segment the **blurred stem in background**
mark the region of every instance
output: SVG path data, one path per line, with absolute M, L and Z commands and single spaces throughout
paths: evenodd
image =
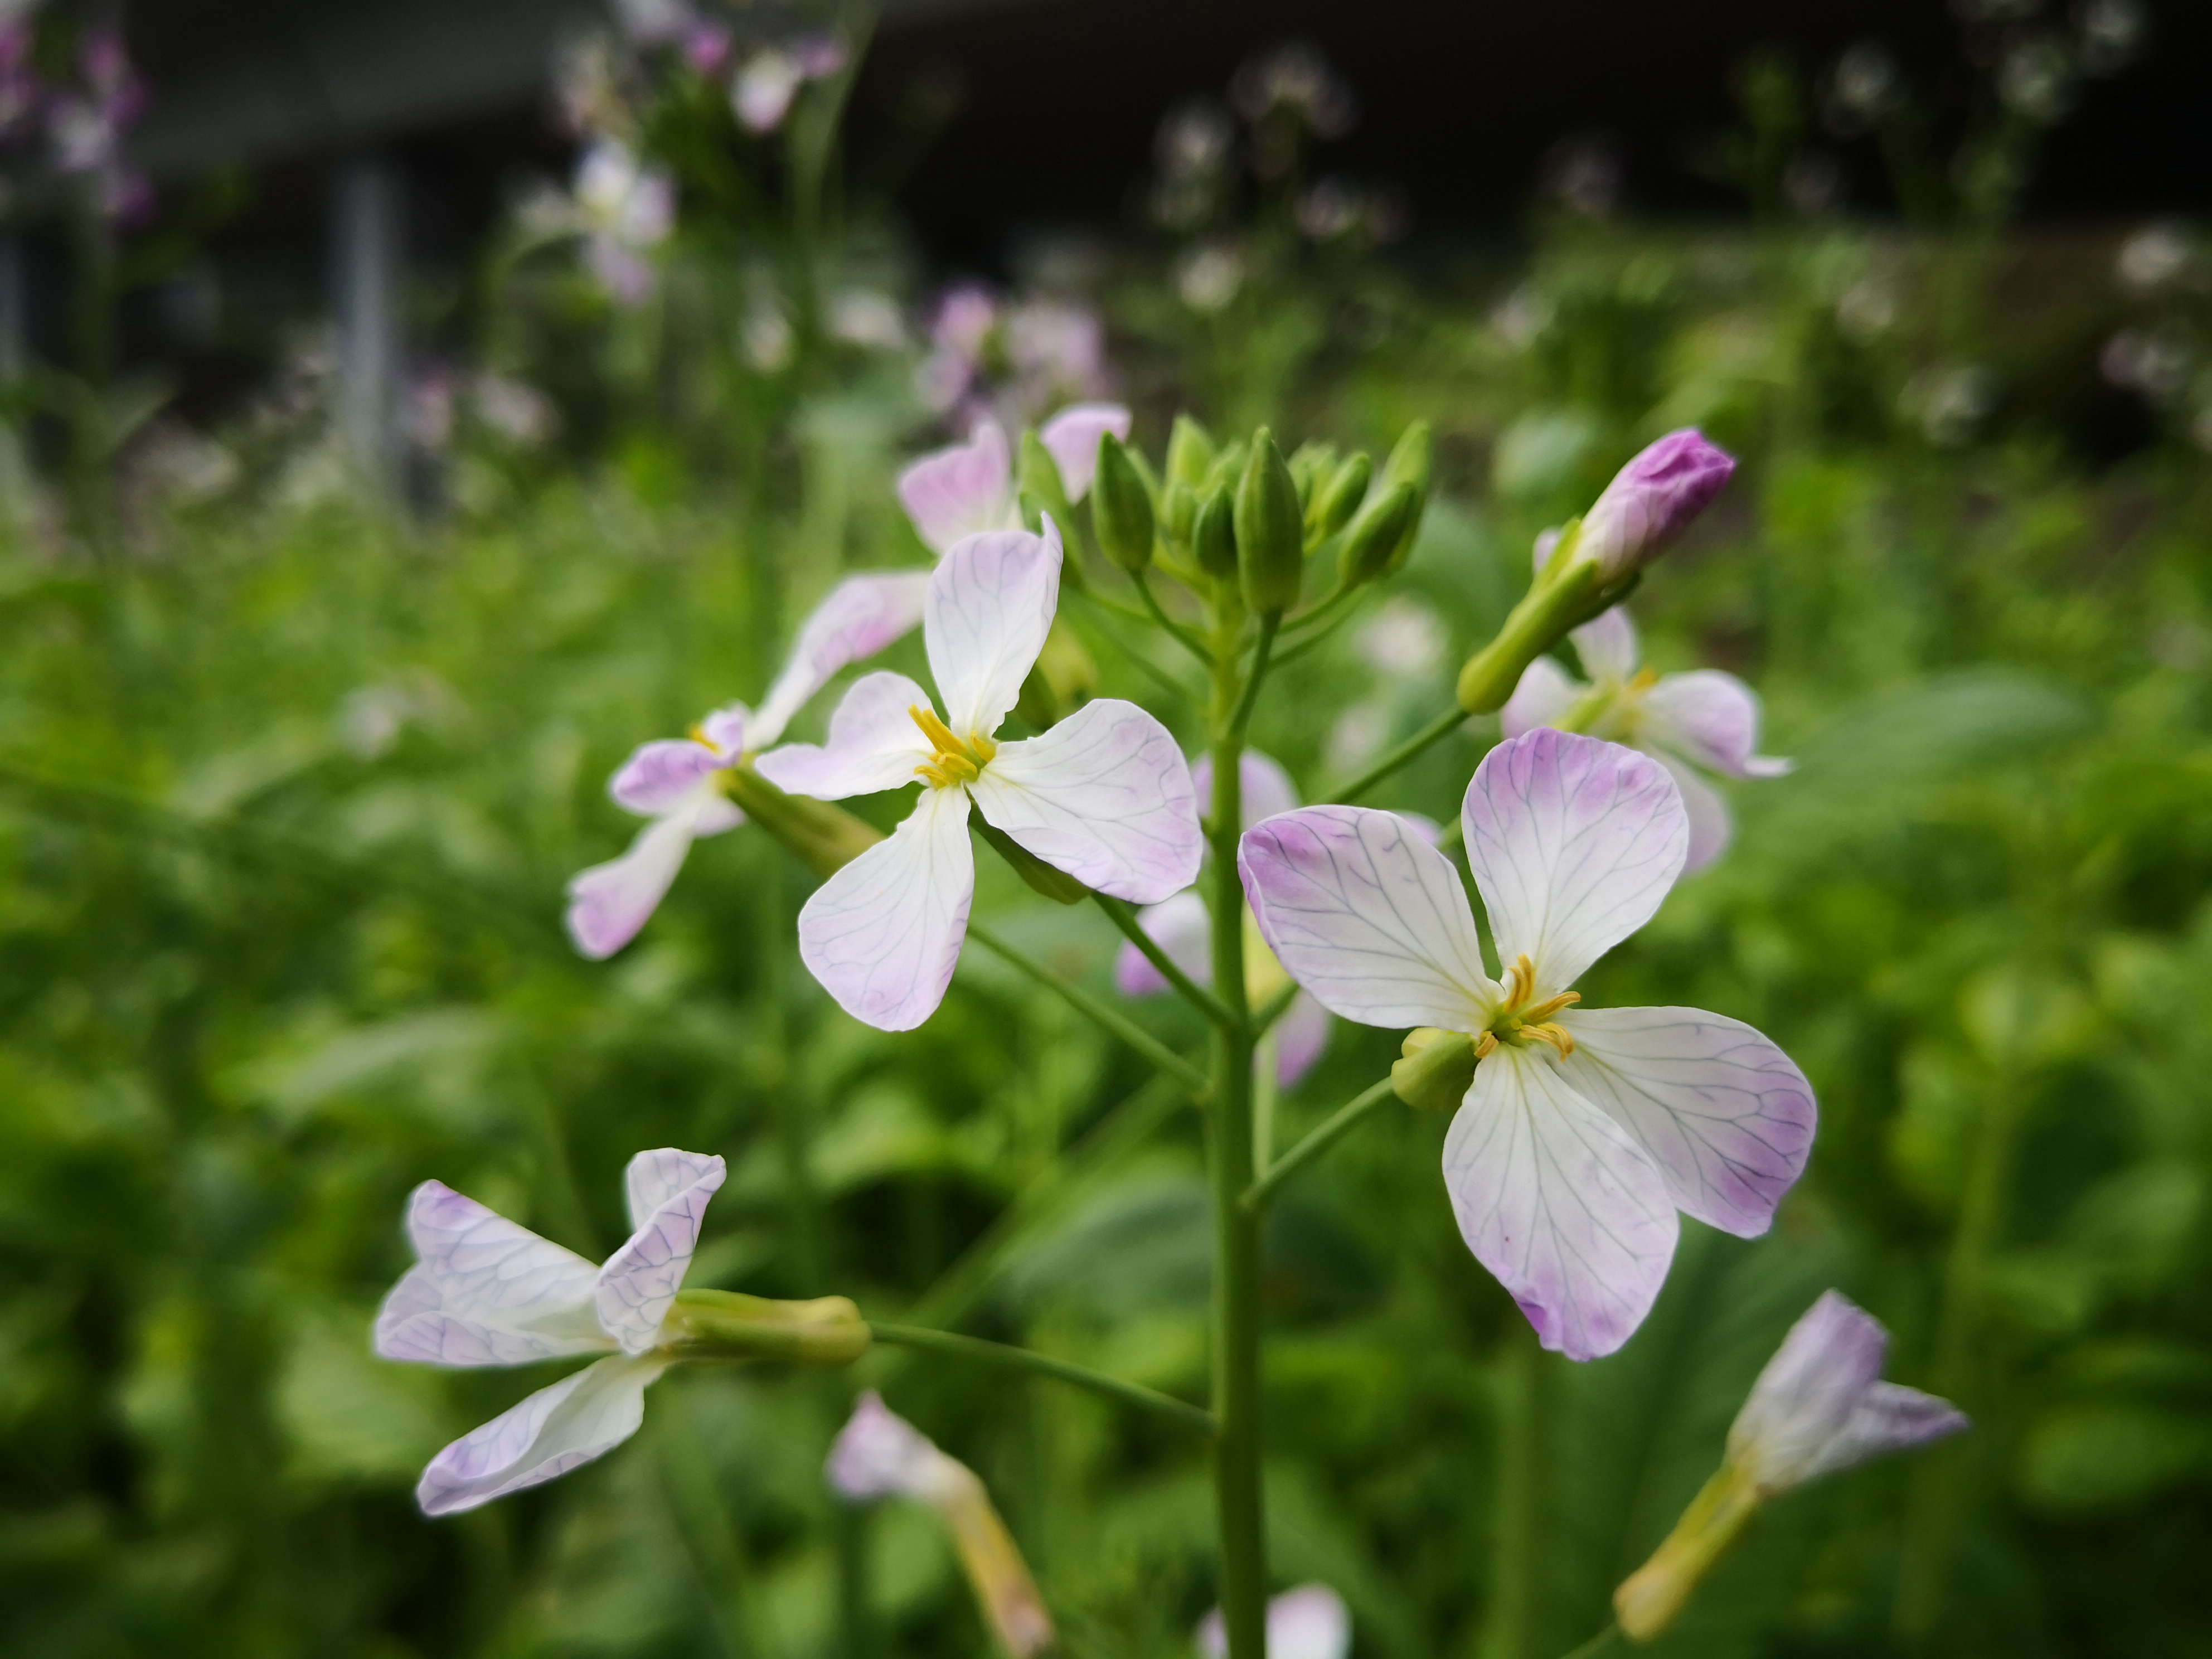
M 1518 1321 L 1513 1323 L 1493 1364 L 1492 1381 L 1494 1437 L 1489 1599 L 1482 1629 L 1478 1659 L 1543 1659 L 1529 1647 L 1537 1596 L 1540 1424 L 1539 1399 L 1543 1359 L 1533 1331 Z

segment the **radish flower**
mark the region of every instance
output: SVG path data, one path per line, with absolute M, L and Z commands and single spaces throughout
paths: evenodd
M 617 805 L 651 821 L 621 857 L 582 872 L 568 884 L 568 932 L 584 956 L 602 960 L 633 939 L 665 896 L 695 839 L 726 831 L 744 823 L 744 813 L 722 793 L 731 770 L 779 738 L 792 717 L 836 673 L 853 662 L 873 654 L 910 630 L 920 619 L 927 574 L 915 572 L 850 577 L 837 586 L 803 624 L 790 657 L 757 712 L 736 702 L 707 714 L 688 738 L 652 741 L 638 748 L 610 780 L 610 793 Z
M 1351 1650 L 1352 1630 L 1349 1613 L 1340 1597 L 1326 1584 L 1310 1582 L 1273 1597 L 1267 1604 L 1266 1621 L 1266 1652 L 1270 1659 L 1346 1659 Z M 1218 1607 L 1207 1614 L 1194 1632 L 1194 1644 L 1202 1659 L 1226 1659 L 1228 1645 L 1224 1619 Z
M 450 1366 L 512 1365 L 573 1355 L 604 1354 L 596 1363 L 538 1392 L 438 1453 L 416 1486 L 418 1505 L 430 1516 L 456 1513 L 556 1478 L 621 1444 L 641 1425 L 643 1392 L 676 1358 L 663 1333 L 692 1255 L 706 1206 L 726 1176 L 723 1158 L 668 1148 L 636 1154 L 625 1174 L 631 1238 L 599 1267 L 432 1180 L 410 1196 L 406 1225 L 419 1260 L 387 1297 L 374 1323 L 374 1352 L 387 1359 Z
M 811 973 L 849 1014 L 883 1030 L 908 1030 L 926 1021 L 943 1000 L 963 940 L 975 882 L 967 823 L 971 805 L 1026 851 L 1094 890 L 1137 903 L 1158 902 L 1191 884 L 1204 848 L 1188 769 L 1170 734 L 1147 712 L 1122 700 L 1097 699 L 1039 737 L 1001 744 L 994 737 L 1042 650 L 1054 616 L 1062 554 L 1058 532 L 1048 518 L 1042 537 L 1018 531 L 973 535 L 953 547 L 928 578 L 923 625 L 928 662 L 945 704 L 942 714 L 920 685 L 897 672 L 875 672 L 854 684 L 832 718 L 825 745 L 791 744 L 760 757 L 758 774 L 789 793 L 832 800 L 921 783 L 915 810 L 896 831 L 829 878 L 799 916 L 800 952 Z
M 1814 1130 L 1815 1103 L 1802 1073 L 1771 1042 L 1742 1023 L 1690 1008 L 1584 1010 L 1573 986 L 1590 965 L 1654 915 L 1683 866 L 1689 830 L 1679 788 L 1655 760 L 1592 738 L 1540 728 L 1498 745 L 1479 767 L 1462 805 L 1467 856 L 1505 967 L 1489 975 L 1465 893 L 1450 863 L 1392 814 L 1341 805 L 1308 807 L 1264 821 L 1242 838 L 1239 872 L 1262 934 L 1291 976 L 1339 1016 L 1367 1024 L 1466 1034 L 1478 1063 L 1447 1138 L 1443 1170 L 1463 1238 L 1521 1305 L 1545 1346 L 1584 1360 L 1617 1350 L 1646 1316 L 1672 1260 L 1680 1211 L 1742 1237 L 1764 1233 L 1780 1198 L 1802 1172 Z
M 924 543 L 940 555 L 968 535 L 1021 527 L 1012 453 L 1006 433 L 995 420 L 978 422 L 967 442 L 937 451 L 911 464 L 896 483 L 899 499 Z M 1092 483 L 1100 434 L 1107 431 L 1125 441 L 1132 425 L 1128 409 L 1113 404 L 1079 404 L 1063 410 L 1042 427 L 1037 435 L 1056 464 L 1069 503 L 1080 502 Z

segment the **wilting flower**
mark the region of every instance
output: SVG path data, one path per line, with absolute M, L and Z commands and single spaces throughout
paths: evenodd
M 1723 1463 L 1648 1563 L 1619 1587 L 1613 1601 L 1622 1628 L 1637 1640 L 1649 1640 L 1670 1625 L 1704 1574 L 1733 1541 L 1759 1504 L 1808 1480 L 1890 1451 L 1921 1445 L 1965 1430 L 1969 1420 L 1947 1401 L 1880 1379 L 1888 1336 L 1880 1323 L 1839 1294 L 1830 1290 L 1795 1324 L 1754 1384 L 1729 1433 Z
M 1680 790 L 1691 830 L 1685 874 L 1702 869 L 1723 852 L 1733 835 L 1728 803 L 1700 775 L 1705 770 L 1738 779 L 1775 777 L 1790 770 L 1790 760 L 1756 755 L 1760 708 L 1756 694 L 1737 677 L 1721 671 L 1705 670 L 1662 676 L 1640 665 L 1636 630 L 1624 607 L 1615 606 L 1571 634 L 1591 683 L 1577 682 L 1550 656 L 1534 659 L 1499 716 L 1505 736 L 1516 737 L 1535 727 L 1565 726 L 1647 752 L 1668 769 Z M 1536 545 L 1539 568 L 1549 551 L 1548 537 Z
M 432 1180 L 410 1194 L 406 1226 L 419 1260 L 387 1297 L 374 1323 L 374 1350 L 384 1358 L 455 1367 L 518 1364 L 574 1355 L 605 1354 L 594 1364 L 540 1391 L 439 1452 L 416 1486 L 417 1503 L 428 1516 L 452 1514 L 557 1477 L 619 1445 L 641 1426 L 643 1392 L 674 1360 L 663 1331 L 691 1257 L 707 1204 L 726 1176 L 722 1158 L 668 1148 L 638 1153 L 625 1173 L 631 1237 L 599 1267 Z
M 1097 890 L 1137 903 L 1158 902 L 1192 882 L 1203 847 L 1188 769 L 1171 736 L 1150 713 L 1119 699 L 1097 699 L 1039 737 L 1001 744 L 994 738 L 1042 651 L 1054 616 L 1062 556 L 1059 532 L 1048 517 L 1043 537 L 1011 531 L 971 536 L 951 548 L 929 578 L 923 624 L 928 660 L 945 706 L 942 717 L 921 687 L 903 675 L 879 671 L 855 683 L 832 718 L 826 745 L 790 745 L 760 757 L 758 774 L 789 793 L 831 800 L 921 783 L 916 807 L 891 836 L 831 875 L 800 912 L 800 952 L 811 971 L 848 1013 L 884 1030 L 911 1030 L 936 1010 L 950 981 L 965 934 L 975 878 L 967 828 L 970 806 L 1027 853 Z
M 599 137 L 586 149 L 577 164 L 571 208 L 563 227 L 584 236 L 586 264 L 610 297 L 625 307 L 642 303 L 653 292 L 656 276 L 648 255 L 672 234 L 675 215 L 675 186 L 665 170 L 643 165 L 627 144 L 613 137 Z
M 652 820 L 620 858 L 581 872 L 569 883 L 568 931 L 580 951 L 596 960 L 611 955 L 634 938 L 665 895 L 695 839 L 733 829 L 744 821 L 743 813 L 722 792 L 729 772 L 777 739 L 798 710 L 844 666 L 873 654 L 909 631 L 921 618 L 927 575 L 918 571 L 849 577 L 835 588 L 803 624 L 790 657 L 757 712 L 736 702 L 707 714 L 689 738 L 652 741 L 638 748 L 610 780 L 610 793 L 619 806 Z
M 1047 1650 L 1056 1638 L 1051 1619 L 1019 1551 L 975 1472 L 942 1451 L 870 1391 L 863 1395 L 833 1446 L 825 1474 L 834 1492 L 850 1502 L 866 1502 L 896 1496 L 921 1503 L 938 1512 L 951 1532 L 984 1615 L 1006 1650 L 1022 1659 Z
M 1139 912 L 1139 924 L 1177 967 L 1203 984 L 1212 980 L 1211 921 L 1203 899 L 1194 887 Z M 1299 991 L 1273 1028 L 1278 1085 L 1287 1090 L 1299 1080 L 1325 1051 L 1329 1033 L 1328 1012 L 1308 992 Z M 1300 805 L 1295 786 L 1279 764 L 1266 755 L 1248 749 L 1240 760 L 1240 796 L 1243 829 Z M 1255 1006 L 1264 1004 L 1290 981 L 1259 933 L 1248 909 L 1244 918 L 1244 968 L 1248 1000 Z M 1121 945 L 1114 971 L 1117 989 L 1131 998 L 1169 991 L 1170 982 L 1134 944 Z M 1203 756 L 1191 767 L 1194 794 L 1202 802 L 1211 797 L 1212 762 Z
M 1471 910 L 1452 865 L 1392 814 L 1340 805 L 1304 808 L 1261 823 L 1242 838 L 1239 871 L 1262 934 L 1291 975 L 1335 1014 L 1368 1024 L 1421 1028 L 1407 1054 L 1463 1033 L 1478 1063 L 1447 1138 L 1443 1171 L 1465 1242 L 1520 1304 L 1545 1346 L 1581 1360 L 1614 1352 L 1640 1325 L 1663 1281 L 1678 1236 L 1677 1209 L 1738 1237 L 1758 1237 L 1803 1167 L 1814 1130 L 1815 1103 L 1802 1073 L 1772 1042 L 1743 1023 L 1690 1008 L 1582 1010 L 1573 984 L 1596 960 L 1655 914 L 1684 863 L 1689 830 L 1679 789 L 1656 761 L 1614 744 L 1540 728 L 1499 744 L 1479 767 L 1462 805 L 1467 855 L 1504 966 L 1500 980 L 1486 972 Z
M 824 79 L 841 72 L 848 59 L 843 42 L 829 34 L 804 36 L 781 46 L 766 47 L 750 58 L 732 79 L 730 92 L 732 107 L 740 123 L 751 131 L 765 134 L 781 125 L 799 89 L 810 81 Z
M 1297 1586 L 1271 1599 L 1266 1613 L 1266 1651 L 1270 1659 L 1345 1659 L 1351 1650 L 1351 1618 L 1341 1598 L 1326 1584 L 1314 1583 Z M 1194 1632 L 1194 1644 L 1204 1659 L 1226 1659 L 1228 1646 L 1224 1621 L 1218 1607 L 1207 1614 Z
M 980 421 L 966 443 L 951 446 L 919 459 L 903 471 L 896 484 L 900 500 L 924 544 L 940 554 L 969 534 L 1019 527 L 1020 522 L 1011 447 L 1005 431 L 994 420 Z M 1125 441 L 1132 426 L 1129 410 L 1115 404 L 1085 404 L 1065 409 L 1045 423 L 1037 435 L 1054 459 L 1069 502 L 1081 501 L 1092 483 L 1100 434 L 1109 432 Z

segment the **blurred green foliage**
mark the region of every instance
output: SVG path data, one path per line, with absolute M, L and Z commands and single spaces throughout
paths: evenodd
M 655 1389 L 639 1440 L 573 1477 L 453 1522 L 422 1522 L 409 1492 L 428 1453 L 547 1379 L 545 1373 L 428 1373 L 373 1360 L 367 1322 L 403 1265 L 402 1197 L 431 1176 L 592 1255 L 619 1235 L 618 1170 L 635 1149 L 674 1143 L 730 1158 L 690 1283 L 782 1295 L 849 1292 L 873 1316 L 959 1324 L 1195 1398 L 1206 1387 L 1206 1198 L 1191 1114 L 1052 997 L 971 951 L 939 1016 L 902 1037 L 856 1027 L 815 991 L 787 944 L 804 875 L 751 831 L 702 842 L 642 940 L 607 965 L 578 961 L 558 931 L 562 883 L 630 833 L 601 783 L 630 746 L 766 684 L 780 629 L 846 568 L 918 561 L 889 480 L 920 432 L 896 374 L 801 368 L 728 456 L 708 440 L 732 406 L 621 390 L 567 465 L 465 452 L 449 517 L 410 529 L 339 497 L 243 488 L 208 504 L 141 504 L 131 537 L 91 556 L 21 528 L 0 567 L 0 1644 L 21 1654 L 734 1655 L 975 1654 L 987 1640 L 928 1516 L 835 1511 L 819 1468 L 855 1388 L 870 1384 L 988 1480 L 1078 1656 L 1179 1655 L 1210 1598 L 1211 1492 L 1190 1445 L 1093 1398 L 912 1356 L 877 1356 L 850 1377 L 682 1371 Z M 1662 1647 L 1684 1656 L 2212 1653 L 2201 1563 L 2212 1546 L 2212 478 L 2178 446 L 2098 470 L 2040 405 L 1954 383 L 2047 347 L 1974 305 L 1987 252 L 1827 230 L 1712 243 L 1563 225 L 1509 292 L 1415 287 L 1367 268 L 1264 272 L 1235 307 L 1192 318 L 1150 283 L 1115 296 L 1149 449 L 1181 401 L 1225 420 L 1266 398 L 1282 433 L 1376 447 L 1413 416 L 1437 423 L 1441 501 L 1395 598 L 1278 684 L 1254 732 L 1318 799 L 1358 756 L 1425 723 L 1526 580 L 1528 544 L 1654 432 L 1694 420 L 1747 458 L 1723 507 L 1636 599 L 1654 664 L 1729 666 L 1759 684 L 1790 778 L 1737 788 L 1738 844 L 1598 971 L 1594 1001 L 1696 1004 L 1757 1024 L 1806 1067 L 1824 1113 L 1810 1173 L 1761 1242 L 1686 1231 L 1658 1312 L 1618 1358 L 1578 1368 L 1545 1354 L 1457 1238 L 1437 1174 L 1443 1120 L 1393 1108 L 1285 1191 L 1268 1233 L 1270 1512 L 1276 1575 L 1338 1588 L 1367 1656 L 1546 1659 L 1578 1644 L 1708 1472 L 1750 1378 L 1820 1290 L 1843 1287 L 1896 1333 L 1891 1376 L 1958 1399 L 1978 1425 L 1961 1443 L 1808 1489 L 1769 1512 Z M 1104 995 L 1116 937 L 1097 916 L 1045 905 L 988 860 L 979 902 L 1001 932 Z M 1328 1060 L 1281 1105 L 1279 1146 L 1383 1073 L 1396 1036 L 1339 1024 Z M 1074 612 L 1111 689 L 1193 735 L 1191 714 L 1099 616 Z M 1480 726 L 1394 781 L 1386 802 L 1448 818 L 1483 741 Z M 1135 1017 L 1191 1043 L 1195 1017 L 1144 1003 Z

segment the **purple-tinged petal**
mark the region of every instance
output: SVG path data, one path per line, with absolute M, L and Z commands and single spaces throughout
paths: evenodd
M 826 744 L 787 744 L 758 757 L 754 768 L 762 777 L 788 793 L 832 800 L 879 792 L 912 782 L 934 751 L 908 711 L 933 709 L 927 692 L 906 675 L 879 670 L 854 681 L 832 715 Z
M 960 738 L 992 735 L 1018 699 L 1021 687 L 1044 645 L 1056 609 L 1062 554 L 1060 533 L 1048 517 L 1042 537 L 1015 531 L 971 536 L 949 550 L 932 576 L 925 604 L 925 641 L 931 670 L 943 699 L 945 724 Z
M 1770 1039 L 1741 1022 L 1693 1009 L 1663 1007 L 1567 1011 L 1557 1016 L 1577 1045 L 1560 1067 L 1566 1083 L 1626 1129 L 1661 1170 L 1675 1207 L 1708 1224 L 1742 1237 L 1757 1237 L 1768 1229 L 1775 1206 L 1803 1172 L 1818 1117 L 1813 1093 L 1800 1069 Z
M 1132 416 L 1127 408 L 1112 403 L 1077 404 L 1061 410 L 1042 426 L 1038 437 L 1056 464 L 1066 500 L 1072 503 L 1081 501 L 1093 482 L 1100 434 L 1110 431 L 1117 440 L 1126 441 L 1131 429 Z
M 974 890 L 973 852 L 967 831 L 968 799 L 960 788 L 924 788 L 914 811 L 892 835 L 838 871 L 811 897 L 799 916 L 799 951 L 810 971 L 849 1015 L 881 1030 L 908 1030 L 924 1023 L 941 1003 L 963 942 Z
M 1642 701 L 1643 738 L 1709 769 L 1737 777 L 1753 775 L 1760 709 L 1756 695 L 1737 677 L 1720 671 L 1705 670 L 1666 676 L 1650 690 Z
M 979 422 L 968 442 L 938 451 L 910 465 L 900 477 L 896 487 L 899 499 L 923 543 L 940 555 L 971 534 L 1008 529 L 1015 518 L 1010 452 L 1005 431 L 992 421 Z
M 1735 470 L 1735 460 L 1692 429 L 1682 429 L 1656 441 L 1620 471 L 1583 520 L 1575 556 L 1597 562 L 1603 582 L 1618 581 L 1669 548 L 1717 495 Z
M 1239 757 L 1241 833 L 1267 817 L 1297 808 L 1302 803 L 1296 785 L 1281 764 L 1262 752 L 1248 749 Z M 1212 762 L 1210 755 L 1202 754 L 1191 763 L 1191 778 L 1201 811 L 1210 811 L 1212 803 Z
M 945 1455 L 916 1428 L 887 1407 L 876 1390 L 868 1390 L 857 1401 L 853 1414 L 833 1443 L 825 1472 L 832 1490 L 848 1501 L 865 1502 L 896 1495 L 927 1499 L 936 1493 Z
M 1877 1381 L 1862 1395 L 1845 1424 L 1806 1468 L 1802 1479 L 1837 1471 L 1890 1451 L 1908 1449 L 1963 1431 L 1971 1425 L 1968 1418 L 1948 1401 L 1904 1386 Z
M 605 960 L 629 942 L 651 917 L 675 878 L 697 833 L 697 819 L 717 799 L 702 794 L 693 809 L 677 811 L 647 825 L 621 857 L 580 872 L 568 883 L 569 906 L 564 921 L 578 951 L 592 960 Z
M 712 711 L 699 722 L 698 732 L 708 745 L 726 760 L 752 748 L 762 747 L 769 739 L 751 736 L 756 719 L 751 710 L 743 702 L 732 702 Z
M 1172 736 L 1157 719 L 1136 705 L 1117 699 L 1097 699 L 1037 738 L 1005 744 L 968 789 L 987 820 L 1032 854 L 1097 891 L 1139 904 L 1162 902 L 1196 880 L 1205 849 L 1188 769 Z
M 1680 791 L 1688 825 L 1688 844 L 1682 872 L 1685 877 L 1704 869 L 1717 860 L 1732 842 L 1734 830 L 1731 811 L 1723 797 L 1692 767 L 1670 755 L 1659 752 L 1652 757 L 1665 767 Z
M 1509 965 L 1522 953 L 1533 958 L 1538 988 L 1548 994 L 1567 989 L 1593 962 L 1650 919 L 1679 873 L 1686 852 L 1688 830 L 1679 789 L 1659 763 L 1629 749 L 1584 736 L 1539 728 L 1495 747 L 1482 761 L 1464 799 L 1463 820 L 1469 866 L 1487 908 L 1501 961 Z
M 500 1497 L 549 1481 L 607 1452 L 632 1436 L 641 1425 L 643 1392 L 671 1363 L 659 1357 L 635 1358 L 611 1356 L 525 1399 L 509 1411 L 448 1445 L 428 1464 L 416 1489 L 422 1513 L 435 1516 L 463 1512 Z
M 743 126 L 757 134 L 769 133 L 781 125 L 806 76 L 798 61 L 780 49 L 769 48 L 756 53 L 741 68 L 731 84 L 730 100 L 732 111 Z
M 1571 632 L 1570 635 L 1586 672 L 1595 679 L 1626 682 L 1636 673 L 1641 659 L 1635 627 L 1624 607 L 1616 605 Z
M 1443 846 L 1443 829 L 1438 822 L 1421 813 L 1401 810 L 1395 813 L 1411 833 L 1425 845 L 1440 851 Z
M 419 1185 L 410 1196 L 406 1227 L 419 1259 L 386 1298 L 374 1324 L 374 1351 L 387 1359 L 454 1366 L 513 1364 L 555 1357 L 605 1351 L 610 1344 L 591 1313 L 597 1270 L 592 1264 L 434 1180 Z
M 880 651 L 920 624 L 929 579 L 927 570 L 849 577 L 837 585 L 802 624 L 790 657 L 754 719 L 744 747 L 757 750 L 775 743 L 794 714 L 840 671 Z
M 719 1156 L 664 1148 L 636 1153 L 626 1167 L 624 1181 L 626 1211 L 633 1232 L 645 1226 L 662 1206 L 700 1182 L 711 1177 L 719 1186 L 725 1164 Z
M 1554 659 L 1540 655 L 1532 659 L 1524 670 L 1513 694 L 1500 711 L 1501 729 L 1507 738 L 1516 738 L 1531 730 L 1554 725 L 1590 689 L 1571 677 Z
M 1202 897 L 1193 889 L 1139 910 L 1136 918 L 1140 927 L 1180 969 L 1202 984 L 1211 978 L 1210 920 Z M 1124 996 L 1135 997 L 1161 994 L 1170 988 L 1168 981 L 1135 945 L 1125 943 L 1116 956 L 1115 972 L 1116 988 Z
M 1301 991 L 1291 1002 L 1273 1029 L 1276 1055 L 1278 1087 L 1285 1091 L 1292 1088 L 1325 1053 L 1331 1033 L 1331 1015 L 1310 993 Z
M 1767 1493 L 1786 1490 L 1820 1471 L 1822 1458 L 1879 1378 L 1888 1339 L 1880 1322 L 1834 1291 L 1828 1291 L 1796 1322 L 1759 1376 L 1729 1431 L 1727 1457 Z
M 1617 1351 L 1644 1322 L 1664 1280 L 1678 1237 L 1678 1219 L 1658 1169 L 1614 1121 L 1573 1091 L 1547 1054 L 1506 1045 L 1478 1064 L 1474 1083 L 1447 1135 L 1443 1169 L 1461 1232 L 1471 1250 L 1513 1296 L 1546 1348 L 1582 1361 Z
M 1261 933 L 1287 973 L 1334 1013 L 1364 1024 L 1399 1028 L 1433 1025 L 1466 1032 L 1483 1028 L 1498 988 L 1483 971 L 1478 937 L 1463 887 L 1449 860 L 1412 833 L 1395 813 L 1341 805 L 1304 808 L 1267 819 L 1244 835 L 1239 847 L 1239 875 Z
M 689 739 L 663 739 L 647 743 L 636 749 L 610 780 L 608 793 L 616 804 L 635 814 L 657 817 L 672 812 L 695 790 L 703 778 L 726 763 L 706 745 Z
M 664 1149 L 634 1158 L 627 1183 L 634 1212 L 643 1188 L 659 1187 L 673 1176 L 684 1183 L 665 1192 L 628 1241 L 601 1267 L 595 1291 L 599 1324 L 630 1354 L 642 1353 L 658 1345 L 660 1328 L 690 1262 L 707 1205 L 726 1178 L 723 1159 Z M 641 1177 L 639 1164 L 652 1161 Z

